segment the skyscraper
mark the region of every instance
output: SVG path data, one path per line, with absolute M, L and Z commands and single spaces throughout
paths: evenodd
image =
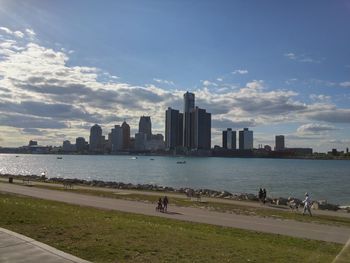
M 139 133 L 143 133 L 146 134 L 147 138 L 147 140 L 150 140 L 152 135 L 151 120 L 150 116 L 142 116 L 140 117 L 139 126 Z
M 275 137 L 275 151 L 283 151 L 285 148 L 285 139 L 284 135 L 278 135 L 276 136 Z
M 194 93 L 186 92 L 183 97 L 184 97 L 184 101 L 183 130 L 183 146 L 187 148 L 191 148 L 191 122 L 191 112 L 193 111 L 195 104 L 195 97 Z
M 83 151 L 87 150 L 87 141 L 86 143 L 85 138 L 81 137 L 77 137 L 76 140 L 76 148 L 77 152 L 85 152 Z
M 125 122 L 127 121 L 124 121 L 121 126 L 123 131 L 123 150 L 128 150 L 130 146 L 130 126 Z
M 239 150 L 252 150 L 253 148 L 253 131 L 251 131 L 247 128 L 242 129 L 244 130 L 239 131 Z
M 169 107 L 166 111 L 165 126 L 165 145 L 167 149 L 174 149 L 177 147 L 182 145 L 183 121 L 183 114 L 178 111 L 173 109 Z
M 95 125 L 91 127 L 90 132 L 89 142 L 90 146 L 89 150 L 93 152 L 101 152 L 103 151 L 103 147 L 104 141 L 102 135 L 102 129 L 99 125 L 95 124 Z
M 117 152 L 122 150 L 123 148 L 123 128 L 119 125 L 115 125 L 115 126 L 111 131 L 111 137 L 110 135 L 111 143 L 111 151 L 113 152 Z
M 209 150 L 211 147 L 211 114 L 206 112 L 206 111 L 207 110 L 196 107 L 192 111 L 190 115 L 191 123 L 191 141 L 190 148 L 193 149 L 202 149 Z
M 223 131 L 222 134 L 222 147 L 225 149 L 236 149 L 236 131 L 232 131 L 232 129 L 231 128 L 227 128 L 229 129 Z

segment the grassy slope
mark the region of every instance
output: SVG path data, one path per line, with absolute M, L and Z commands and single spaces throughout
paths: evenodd
M 0 226 L 18 232 L 85 259 L 97 262 L 330 262 L 341 249 L 341 245 L 323 242 L 306 240 L 270 234 L 266 234 L 243 230 L 208 225 L 183 222 L 168 219 L 101 210 L 64 204 L 62 203 L 4 194 L 0 194 Z

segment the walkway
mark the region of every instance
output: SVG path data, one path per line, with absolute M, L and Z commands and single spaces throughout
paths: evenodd
M 42 262 L 49 263 L 88 263 L 88 261 L 83 260 L 74 256 L 61 251 L 37 241 L 6 229 L 0 228 L 0 262 L 5 263 L 38 263 Z
M 45 189 L 0 183 L 0 191 L 14 193 L 43 199 L 63 202 L 73 204 L 103 209 L 120 211 L 169 218 L 186 221 L 238 228 L 257 231 L 291 236 L 295 237 L 312 239 L 345 244 L 350 237 L 350 228 L 310 223 L 306 223 L 289 220 L 280 220 L 269 218 L 263 218 L 255 216 L 249 216 L 226 213 L 214 212 L 197 208 L 169 206 L 170 213 L 160 213 L 155 211 L 155 204 L 134 201 L 130 201 L 101 197 Z

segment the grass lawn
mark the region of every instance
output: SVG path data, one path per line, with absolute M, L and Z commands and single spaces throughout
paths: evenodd
M 271 209 L 262 207 L 251 207 L 243 205 L 215 202 L 204 202 L 192 201 L 188 199 L 171 197 L 170 202 L 174 205 L 187 207 L 189 206 L 203 208 L 220 212 L 228 212 L 238 214 L 262 216 L 263 217 L 271 217 L 279 219 L 286 219 L 304 222 L 310 222 L 333 225 L 345 226 L 350 227 L 350 218 L 324 215 L 315 215 L 312 217 L 302 215 L 301 210 L 298 212 L 288 210 L 290 209 L 283 210 Z M 116 194 L 116 190 L 107 191 L 77 188 L 71 189 L 65 189 L 60 186 L 49 183 L 45 185 L 39 184 L 32 186 L 34 187 L 57 190 L 64 191 L 69 191 L 77 193 L 93 195 L 97 196 L 137 201 L 143 201 L 156 203 L 159 198 L 164 196 L 166 193 L 159 193 L 159 196 L 142 194 L 141 190 L 139 194 Z
M 94 262 L 314 262 L 330 262 L 340 251 L 342 246 L 338 244 L 307 240 L 283 236 L 209 225 L 184 222 L 161 218 L 110 211 L 107 211 L 55 202 L 0 193 L 0 226 L 21 233 L 69 253 Z

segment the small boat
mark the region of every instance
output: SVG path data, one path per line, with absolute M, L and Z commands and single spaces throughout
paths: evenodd
M 155 160 L 152 158 L 150 158 L 150 160 Z
M 177 164 L 186 164 L 186 161 L 177 161 Z
M 57 159 L 63 159 L 63 157 L 57 157 Z
M 15 158 L 16 156 L 16 158 L 20 156 L 16 155 Z
M 130 159 L 134 160 L 139 159 L 137 157 L 133 157 Z

